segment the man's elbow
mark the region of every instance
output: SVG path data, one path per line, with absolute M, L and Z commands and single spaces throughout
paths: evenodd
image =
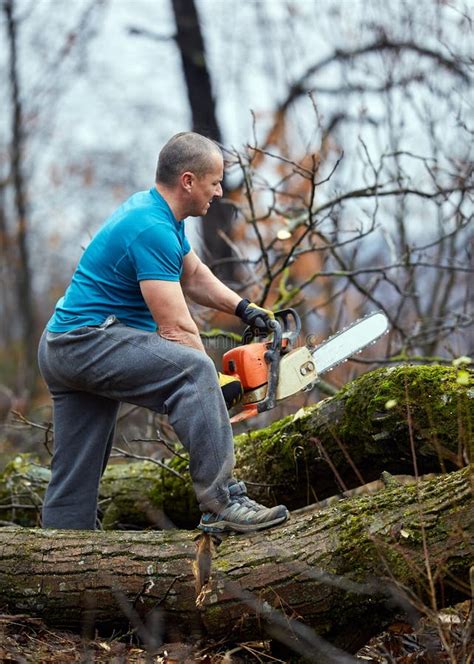
M 183 292 L 184 296 L 188 298 L 193 299 L 193 283 L 188 280 L 181 280 L 180 284 Z
M 198 329 L 194 321 L 190 320 L 181 322 L 179 321 L 172 324 L 162 323 L 158 323 L 158 333 L 162 336 L 170 339 L 179 337 L 183 335 L 191 334 L 195 335 L 199 335 Z
M 204 352 L 204 348 L 202 344 L 197 326 L 194 324 L 185 326 L 175 325 L 160 325 L 158 329 L 158 334 L 165 339 L 182 345 L 188 346 Z

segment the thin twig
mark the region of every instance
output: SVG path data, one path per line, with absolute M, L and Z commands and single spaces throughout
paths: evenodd
M 120 456 L 124 457 L 143 461 L 147 461 L 155 464 L 161 467 L 177 477 L 183 481 L 186 481 L 186 478 L 177 471 L 164 463 L 156 459 L 147 456 L 143 456 L 132 453 L 115 446 L 113 446 L 111 450 L 118 452 Z

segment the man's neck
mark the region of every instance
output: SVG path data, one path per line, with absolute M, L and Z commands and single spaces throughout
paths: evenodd
M 160 183 L 156 183 L 155 187 L 158 192 L 165 200 L 171 209 L 177 221 L 184 219 L 187 215 L 182 204 L 180 200 L 179 194 L 173 189 L 166 186 Z

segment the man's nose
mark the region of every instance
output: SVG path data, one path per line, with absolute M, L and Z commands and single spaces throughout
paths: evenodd
M 220 198 L 223 196 L 223 190 L 221 184 L 219 183 L 217 187 L 214 196 Z

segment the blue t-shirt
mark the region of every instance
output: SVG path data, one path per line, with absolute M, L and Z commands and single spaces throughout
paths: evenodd
M 133 195 L 109 217 L 83 253 L 66 293 L 58 302 L 53 315 L 47 325 L 47 329 L 52 332 L 64 332 L 83 326 L 99 326 L 111 315 L 115 315 L 120 322 L 133 327 L 154 332 L 157 327 L 142 296 L 139 284 L 141 280 L 153 279 L 169 281 L 179 281 L 182 272 L 183 258 L 191 249 L 185 234 L 184 222 L 176 220 L 168 204 L 155 188 Z

